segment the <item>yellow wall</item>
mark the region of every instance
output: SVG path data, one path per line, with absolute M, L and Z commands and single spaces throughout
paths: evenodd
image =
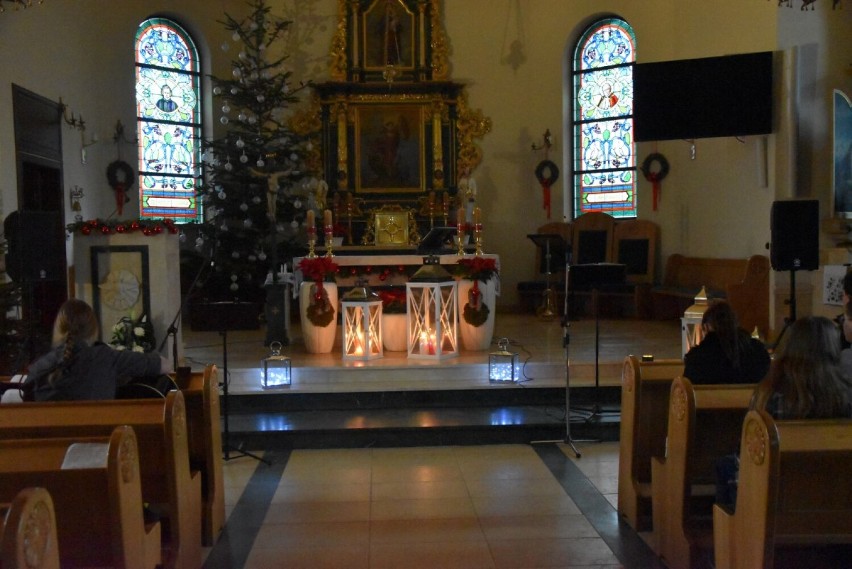
M 830 216 L 831 88 L 841 88 L 852 94 L 852 77 L 848 72 L 852 55 L 852 5 L 832 12 L 828 0 L 821 0 L 813 13 L 779 7 L 767 0 L 497 0 L 445 0 L 445 27 L 450 43 L 451 79 L 468 85 L 469 103 L 490 118 L 494 128 L 481 142 L 485 160 L 475 173 L 483 209 L 486 251 L 501 254 L 503 271 L 501 309 L 517 306 L 516 283 L 533 277 L 533 246 L 525 236 L 547 221 L 534 171 L 544 154 L 530 150 L 548 128 L 555 135 L 550 157 L 561 167 L 553 198 L 553 219 L 560 220 L 565 212 L 564 189 L 570 181 L 570 160 L 566 160 L 569 112 L 565 97 L 566 58 L 580 29 L 596 17 L 612 14 L 626 18 L 636 30 L 640 62 L 769 50 L 778 50 L 776 133 L 766 138 L 766 185 L 759 184 L 762 161 L 759 137 L 698 140 L 692 160 L 690 144 L 682 140 L 638 145 L 637 162 L 652 152 L 662 152 L 672 165 L 663 187 L 659 210 L 651 210 L 649 183 L 640 177 L 639 216 L 657 222 L 662 228 L 661 259 L 674 252 L 696 255 L 737 257 L 767 253 L 771 201 L 792 196 L 816 197 L 822 201 L 822 217 Z M 230 39 L 217 22 L 226 10 L 236 15 L 247 9 L 243 0 L 124 0 L 48 1 L 25 11 L 0 13 L 0 176 L 0 208 L 4 216 L 16 207 L 16 181 L 10 84 L 15 83 L 53 100 L 62 99 L 88 122 L 87 137 L 97 132 L 102 142 L 88 149 L 89 164 L 81 165 L 79 134 L 63 127 L 65 187 L 84 187 L 83 217 L 107 216 L 115 206 L 104 175 L 107 164 L 119 157 L 132 158 L 134 147 L 113 145 L 111 137 L 116 120 L 134 125 L 132 42 L 137 21 L 162 9 L 184 21 L 202 45 L 210 69 L 217 74 L 226 74 L 232 53 L 219 48 Z M 337 0 L 270 0 L 273 15 L 292 17 L 296 24 L 288 47 L 297 78 L 326 80 L 330 40 L 336 24 Z M 793 113 L 789 89 L 792 61 L 804 56 L 808 64 L 798 110 Z M 524 57 L 515 66 L 509 53 L 514 42 Z M 217 124 L 218 115 L 213 108 L 209 123 Z

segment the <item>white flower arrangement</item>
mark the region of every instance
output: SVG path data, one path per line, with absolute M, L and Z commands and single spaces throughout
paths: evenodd
M 112 337 L 109 344 L 115 349 L 120 351 L 129 350 L 136 352 L 149 352 L 154 349 L 155 343 L 153 327 L 144 314 L 139 320 L 134 321 L 131 316 L 123 316 L 112 328 Z

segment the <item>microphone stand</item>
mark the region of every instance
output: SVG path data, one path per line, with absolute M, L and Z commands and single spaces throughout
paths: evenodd
M 179 308 L 166 332 L 166 334 L 157 351 L 161 353 L 170 336 L 172 339 L 172 349 L 173 369 L 176 374 L 178 369 L 177 322 L 181 319 L 182 313 L 190 297 L 195 290 L 206 267 L 213 265 L 213 251 L 210 255 L 202 264 L 195 276 L 185 296 L 183 297 Z

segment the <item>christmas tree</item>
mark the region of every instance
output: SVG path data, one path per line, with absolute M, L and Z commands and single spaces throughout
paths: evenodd
M 272 17 L 264 0 L 251 0 L 250 15 L 239 21 L 227 14 L 221 22 L 232 35 L 233 44 L 223 44 L 222 50 L 237 52 L 231 62 L 232 78 L 213 77 L 214 109 L 219 110 L 221 136 L 203 143 L 206 178 L 199 189 L 207 213 L 195 247 L 211 255 L 214 272 L 203 284 L 202 294 L 210 300 L 258 301 L 263 298 L 263 286 L 269 272 L 277 273 L 279 266 L 301 248 L 304 241 L 303 223 L 308 209 L 318 209 L 316 193 L 325 185 L 305 171 L 305 158 L 312 150 L 310 142 L 287 126 L 288 108 L 298 101 L 298 92 L 308 87 L 304 82 L 295 83 L 286 65 L 287 55 L 277 53 L 292 22 Z

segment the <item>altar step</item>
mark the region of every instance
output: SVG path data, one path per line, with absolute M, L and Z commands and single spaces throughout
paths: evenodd
M 349 448 L 516 443 L 566 439 L 565 388 L 529 388 L 515 386 L 496 390 L 476 389 L 385 391 L 321 393 L 282 393 L 258 395 L 229 395 L 227 403 L 228 412 L 225 442 L 231 449 Z M 572 413 L 571 434 L 573 440 L 612 441 L 618 438 L 620 389 L 612 386 L 572 388 L 570 392 Z M 592 414 L 597 407 L 602 413 Z

